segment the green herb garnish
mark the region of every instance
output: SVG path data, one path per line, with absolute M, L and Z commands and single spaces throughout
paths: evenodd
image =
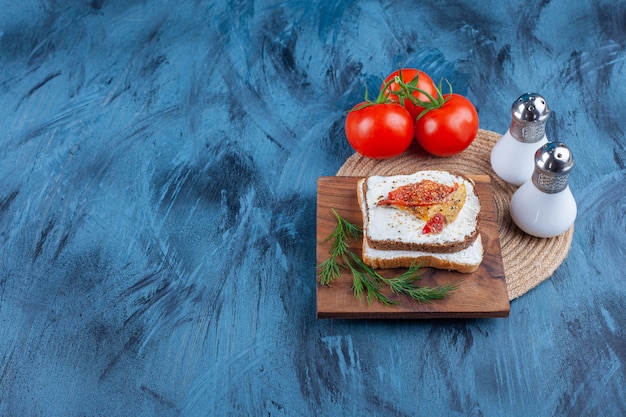
M 421 287 L 416 284 L 421 278 L 421 264 L 413 265 L 405 272 L 393 278 L 385 278 L 375 270 L 364 263 L 360 257 L 349 249 L 349 239 L 362 239 L 362 229 L 346 220 L 337 213 L 335 209 L 331 209 L 337 220 L 337 227 L 324 241 L 332 240 L 329 258 L 317 266 L 320 272 L 320 284 L 330 286 L 335 279 L 339 278 L 341 269 L 349 270 L 353 277 L 353 293 L 358 299 L 362 299 L 364 294 L 369 305 L 374 299 L 386 305 L 393 305 L 399 302 L 390 299 L 381 291 L 381 287 L 389 287 L 392 293 L 405 295 L 421 303 L 429 303 L 433 300 L 444 298 L 458 287 L 458 284 L 430 287 Z

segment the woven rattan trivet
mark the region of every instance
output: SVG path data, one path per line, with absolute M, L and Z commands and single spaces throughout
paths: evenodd
M 479 130 L 477 137 L 469 148 L 456 156 L 444 158 L 431 156 L 415 146 L 401 156 L 384 160 L 375 160 L 364 157 L 356 153 L 349 157 L 337 173 L 338 176 L 394 175 L 407 174 L 426 169 L 439 169 L 459 172 L 468 175 L 488 174 L 491 178 L 497 216 L 504 268 L 510 301 L 519 297 L 550 277 L 567 256 L 573 236 L 573 226 L 563 235 L 548 239 L 535 238 L 524 233 L 513 223 L 509 211 L 509 201 L 516 188 L 506 183 L 495 175 L 490 165 L 490 151 L 501 135 L 491 131 Z

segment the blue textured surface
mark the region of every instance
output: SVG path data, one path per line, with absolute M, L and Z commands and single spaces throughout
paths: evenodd
M 307 416 L 436 416 L 626 416 L 626 123 L 626 3 L 605 0 L 573 1 L 395 2 L 293 1 L 289 2 L 131 1 L 0 1 L 0 416 L 203 416 L 236 415 Z M 509 319 L 408 322 L 382 321 L 319 321 L 315 319 L 315 227 L 316 177 L 334 174 L 351 153 L 343 132 L 344 112 L 362 97 L 365 83 L 373 87 L 399 65 L 420 67 L 437 80 L 444 77 L 477 105 L 483 129 L 504 132 L 510 123 L 509 106 L 522 92 L 535 91 L 545 96 L 554 112 L 547 128 L 550 139 L 568 142 L 578 160 L 569 182 L 580 206 L 570 255 L 550 279 L 512 303 Z

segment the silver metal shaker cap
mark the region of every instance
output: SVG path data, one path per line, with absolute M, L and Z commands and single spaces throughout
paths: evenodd
M 532 180 L 536 187 L 542 191 L 548 193 L 557 193 L 565 189 L 568 184 L 568 176 L 574 164 L 574 157 L 567 145 L 561 142 L 551 142 L 544 145 L 537 150 L 535 154 L 535 168 L 532 176 Z
M 511 111 L 512 119 L 510 129 L 511 135 L 520 142 L 529 143 L 537 142 L 542 139 L 545 134 L 545 126 L 550 114 L 550 110 L 546 101 L 542 96 L 536 93 L 527 93 L 522 95 L 512 104 Z

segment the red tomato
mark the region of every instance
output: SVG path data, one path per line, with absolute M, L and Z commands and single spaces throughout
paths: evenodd
M 355 151 L 364 156 L 375 159 L 385 159 L 399 155 L 406 151 L 412 142 L 414 134 L 414 123 L 413 119 L 405 108 L 398 104 L 378 103 L 362 103 L 354 107 L 348 114 L 345 123 L 345 130 L 348 141 Z
M 440 108 L 431 109 L 415 122 L 415 138 L 425 151 L 438 156 L 452 156 L 468 148 L 477 135 L 479 124 L 478 114 L 473 104 L 465 97 L 458 94 L 447 94 L 443 96 L 446 101 Z
M 400 80 L 404 83 L 409 85 L 413 89 L 410 94 L 419 101 L 426 102 L 430 102 L 429 97 L 414 88 L 424 91 L 436 99 L 438 95 L 437 87 L 429 76 L 425 72 L 412 68 L 404 68 L 395 71 L 388 75 L 381 87 L 381 91 L 388 84 L 387 90 L 389 91 L 389 100 L 397 102 L 400 102 L 403 95 L 400 87 L 397 82 L 392 82 L 396 76 L 400 76 Z M 414 119 L 424 110 L 424 107 L 412 102 L 409 98 L 405 98 L 402 103 Z
M 444 217 L 441 213 L 437 213 L 427 221 L 423 228 L 422 233 L 425 234 L 438 234 L 443 231 L 444 223 Z

